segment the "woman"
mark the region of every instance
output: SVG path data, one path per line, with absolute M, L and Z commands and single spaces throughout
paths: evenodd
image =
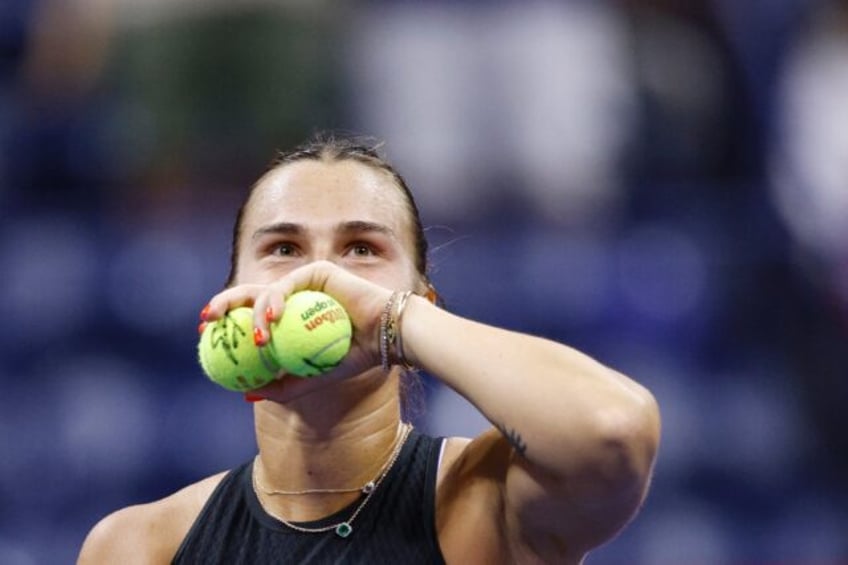
M 269 324 L 280 317 L 287 295 L 302 289 L 321 290 L 335 297 L 347 310 L 354 326 L 353 347 L 341 365 L 325 375 L 307 380 L 284 376 L 247 396 L 254 404 L 258 456 L 236 470 L 207 478 L 157 502 L 123 509 L 102 520 L 86 538 L 79 563 L 129 562 L 242 563 L 579 563 L 590 549 L 611 538 L 635 515 L 646 493 L 659 439 L 659 415 L 653 396 L 639 384 L 564 345 L 466 320 L 437 307 L 426 273 L 426 243 L 416 206 L 402 178 L 372 148 L 333 138 L 317 139 L 285 155 L 253 187 L 236 220 L 229 285 L 206 306 L 201 317 L 210 323 L 241 304 L 254 307 L 256 343 L 268 342 Z M 475 439 L 426 437 L 402 422 L 401 400 L 405 367 L 417 366 L 466 397 L 494 426 Z

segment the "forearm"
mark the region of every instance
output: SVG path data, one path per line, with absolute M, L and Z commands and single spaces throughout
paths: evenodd
M 508 438 L 516 450 L 548 476 L 582 476 L 585 471 L 603 470 L 611 473 L 648 471 L 656 445 L 657 423 L 656 406 L 649 392 L 633 381 L 571 348 L 543 339 L 496 328 L 461 318 L 439 309 L 420 299 L 413 299 L 408 306 L 402 325 L 405 353 L 410 360 L 467 398 Z

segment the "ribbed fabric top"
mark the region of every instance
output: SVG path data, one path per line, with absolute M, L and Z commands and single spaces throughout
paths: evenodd
M 443 564 L 444 560 L 439 547 L 435 525 L 435 489 L 442 438 L 433 438 L 412 430 L 393 467 L 353 523 L 353 531 L 348 538 L 339 537 L 333 530 L 321 533 L 305 533 L 293 530 L 268 514 L 263 510 L 252 487 L 252 460 L 229 472 L 215 489 L 181 545 L 172 564 L 248 564 L 252 565 L 289 563 L 296 564 L 372 564 L 376 563 Z M 332 525 L 350 518 L 362 499 L 360 498 L 339 512 L 317 521 L 295 523 L 300 526 L 313 528 Z

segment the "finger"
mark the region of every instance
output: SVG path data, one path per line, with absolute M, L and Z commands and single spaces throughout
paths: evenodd
M 252 307 L 256 297 L 260 295 L 265 286 L 261 285 L 240 285 L 238 286 L 229 288 L 215 295 L 209 302 L 203 312 L 205 315 L 204 321 L 214 321 L 224 316 L 228 311 L 241 306 L 245 306 Z
M 253 303 L 254 313 L 254 326 L 266 332 L 272 323 L 280 319 L 285 309 L 285 304 L 287 297 L 302 290 L 322 290 L 327 275 L 320 273 L 316 276 L 316 265 L 321 262 L 317 262 L 298 268 L 277 281 L 264 287 L 262 292 L 256 296 Z
M 268 341 L 271 331 L 271 325 L 275 320 L 279 320 L 282 309 L 282 294 L 277 288 L 278 284 L 268 286 L 262 294 L 256 297 L 256 300 L 253 304 L 253 327 L 260 331 L 261 342 L 257 341 L 257 345 L 265 345 Z
M 285 309 L 285 302 L 288 296 L 302 290 L 322 290 L 325 282 L 329 276 L 328 267 L 335 268 L 334 264 L 327 262 L 323 266 L 320 261 L 302 267 L 293 271 L 277 281 L 265 287 L 262 293 L 256 296 L 253 303 L 254 315 L 254 340 L 257 346 L 266 345 L 270 340 L 272 323 L 280 319 Z
M 262 294 L 257 297 L 254 303 L 254 326 L 260 328 L 264 331 L 270 331 L 271 324 L 280 319 L 285 307 L 285 299 L 289 290 L 288 294 L 293 293 L 291 284 L 284 281 L 280 281 L 267 286 Z
M 270 333 L 266 316 L 268 297 L 267 290 L 255 298 L 253 305 L 253 316 L 254 338 L 255 343 L 258 347 L 268 342 Z
M 286 295 L 282 292 L 283 291 L 275 286 L 269 289 L 268 300 L 265 312 L 265 319 L 269 324 L 279 320 L 285 307 L 285 301 Z
M 283 300 L 295 292 L 303 290 L 308 290 L 325 291 L 328 279 L 333 275 L 339 276 L 345 274 L 346 272 L 330 261 L 319 260 L 300 267 L 292 271 L 278 282 L 278 288 Z

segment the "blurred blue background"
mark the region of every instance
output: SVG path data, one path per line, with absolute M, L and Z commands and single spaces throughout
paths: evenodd
M 254 449 L 250 408 L 241 398 L 208 384 L 195 363 L 197 312 L 225 281 L 234 208 L 274 154 L 324 127 L 371 134 L 387 140 L 386 151 L 416 192 L 433 249 L 433 278 L 451 310 L 486 322 L 562 340 L 609 363 L 651 388 L 663 409 L 664 435 L 651 494 L 639 519 L 588 559 L 589 564 L 848 563 L 848 14 L 848 2 L 817 0 L 645 0 L 534 2 L 296 2 L 200 0 L 4 0 L 0 13 L 0 377 L 0 564 L 72 563 L 87 530 L 112 509 L 157 498 L 249 457 Z M 418 425 L 436 434 L 476 434 L 485 424 L 463 400 L 429 380 L 427 408 Z

